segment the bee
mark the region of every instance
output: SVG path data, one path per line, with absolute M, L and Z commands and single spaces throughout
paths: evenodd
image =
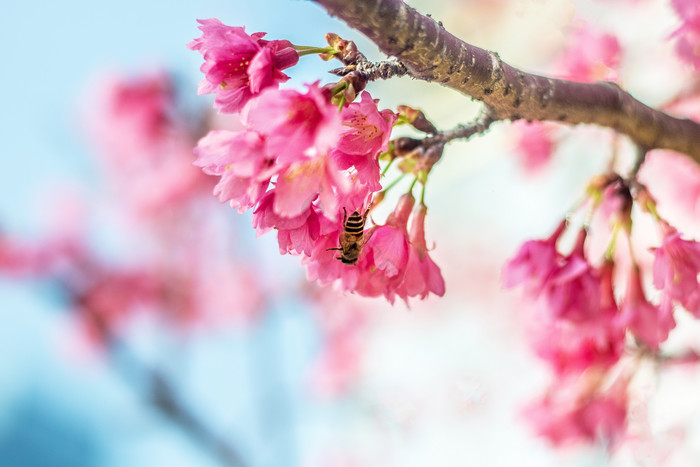
M 343 227 L 343 232 L 339 235 L 340 247 L 327 249 L 341 251 L 340 256 L 336 258 L 344 264 L 354 265 L 358 259 L 362 248 L 366 242 L 364 239 L 364 225 L 370 209 L 368 207 L 363 216 L 358 211 L 354 211 L 348 218 L 346 209 L 343 208 L 344 212 Z

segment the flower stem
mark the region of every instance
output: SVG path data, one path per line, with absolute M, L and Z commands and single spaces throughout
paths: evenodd
M 381 175 L 382 177 L 385 176 L 386 173 L 393 163 L 395 159 L 396 158 L 392 158 L 388 163 L 384 169 L 382 170 Z
M 612 233 L 612 237 L 608 246 L 606 249 L 604 257 L 608 260 L 614 260 L 614 253 L 616 245 L 618 234 L 621 228 L 620 222 L 615 222 Z M 630 245 L 631 248 L 631 242 Z
M 381 191 L 384 193 L 388 192 L 388 191 L 396 185 L 405 177 L 406 173 L 403 173 L 397 178 L 383 190 Z
M 338 111 L 341 113 L 346 102 L 346 98 L 344 93 L 338 101 Z
M 316 54 L 330 54 L 332 55 L 341 52 L 333 47 L 321 47 L 305 46 L 301 46 L 295 45 L 294 48 L 298 53 L 300 57 L 302 56 Z
M 412 193 L 414 187 L 418 180 L 418 177 L 415 177 L 408 191 L 408 193 Z

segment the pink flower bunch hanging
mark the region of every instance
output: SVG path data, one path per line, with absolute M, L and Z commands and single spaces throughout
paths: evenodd
M 382 189 L 379 156 L 390 151 L 391 132 L 399 116 L 391 110 L 378 108 L 378 102 L 359 86 L 353 88 L 345 82 L 322 86 L 317 83 L 307 85 L 305 92 L 279 88 L 279 83 L 289 78 L 280 71 L 295 64 L 300 56 L 288 41 L 263 41 L 264 33 L 246 34 L 243 28 L 226 26 L 214 19 L 200 21 L 203 35 L 188 46 L 203 53 L 205 78 L 200 85 L 200 93 L 216 93 L 215 106 L 221 112 L 240 112 L 243 130 L 212 130 L 195 147 L 196 164 L 207 174 L 220 177 L 213 193 L 240 212 L 253 209 L 252 223 L 259 235 L 276 229 L 280 252 L 302 256 L 310 279 L 325 284 L 336 282 L 342 290 L 366 296 L 384 296 L 393 303 L 395 298 L 425 297 L 430 293 L 444 295 L 444 283 L 439 269 L 429 256 L 424 235 L 426 209 L 423 202 L 413 211 L 415 200 L 410 192 L 402 197 L 384 225 L 365 226 L 369 211 L 378 201 L 373 195 Z M 344 42 L 335 36 L 328 43 Z

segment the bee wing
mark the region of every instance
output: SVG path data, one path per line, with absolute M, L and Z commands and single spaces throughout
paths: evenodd
M 375 231 L 376 231 L 377 227 L 378 226 L 374 225 L 368 229 L 363 235 L 363 238 L 361 246 L 363 246 L 368 243 Z

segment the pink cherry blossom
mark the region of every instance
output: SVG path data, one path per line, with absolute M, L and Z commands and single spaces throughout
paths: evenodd
M 566 221 L 562 221 L 551 236 L 544 240 L 531 240 L 524 243 L 514 257 L 506 263 L 503 272 L 503 282 L 506 287 L 513 287 L 522 283 L 530 293 L 535 296 L 541 292 L 547 280 L 555 270 L 560 256 L 556 248 L 556 243 L 566 227 Z
M 676 12 L 681 18 L 682 24 L 671 36 L 677 39 L 676 46 L 677 55 L 686 62 L 690 64 L 696 69 L 700 68 L 700 4 L 694 0 L 672 0 L 671 3 Z
M 403 281 L 396 291 L 398 295 L 407 302 L 408 297 L 418 296 L 423 300 L 431 292 L 438 296 L 443 296 L 445 292 L 445 284 L 439 268 L 428 255 L 424 226 L 427 207 L 421 203 L 413 212 L 409 236 L 410 246 L 405 275 Z
M 312 207 L 305 223 L 297 228 L 284 230 L 278 229 L 278 241 L 280 253 L 290 253 L 303 254 L 310 256 L 319 234 L 320 227 L 319 214 Z
M 659 345 L 668 338 L 669 333 L 675 326 L 670 300 L 664 300 L 661 306 L 655 306 L 648 302 L 643 291 L 640 272 L 638 266 L 633 266 L 630 273 L 627 291 L 621 307 L 621 321 L 626 326 L 641 340 L 652 349 L 658 349 Z
M 203 35 L 189 43 L 188 47 L 201 53 L 205 61 L 200 69 L 205 75 L 199 86 L 199 94 L 216 93 L 215 107 L 224 113 L 236 113 L 252 98 L 266 88 L 277 88 L 280 83 L 290 78 L 281 71 L 298 63 L 299 56 L 289 41 L 267 41 L 262 39 L 266 33 L 247 34 L 243 27 L 234 27 L 226 26 L 217 19 L 198 20 Z
M 385 225 L 377 227 L 368 243 L 368 248 L 374 252 L 374 266 L 383 271 L 390 278 L 404 272 L 408 257 L 408 239 L 407 226 L 409 217 L 415 201 L 414 197 L 409 192 L 400 198 L 394 210 L 388 217 Z
M 392 304 L 399 287 L 404 279 L 409 258 L 410 244 L 408 237 L 407 224 L 416 199 L 408 192 L 400 198 L 393 212 L 388 216 L 385 225 L 376 227 L 366 245 L 357 265 L 359 271 L 356 292 L 365 296 L 373 296 L 384 295 Z
M 613 268 L 611 262 L 606 262 L 601 269 L 601 283 L 602 309 L 598 319 L 580 322 L 553 318 L 546 316 L 536 325 L 534 335 L 534 347 L 539 356 L 550 363 L 558 375 L 580 373 L 594 366 L 605 368 L 609 367 L 618 361 L 624 349 L 625 329 L 620 323 L 618 311 L 613 289 Z
M 350 182 L 337 167 L 331 158 L 326 155 L 322 155 L 309 160 L 297 162 L 291 165 L 285 172 L 281 173 L 277 180 L 276 189 L 278 194 L 275 198 L 274 208 L 277 213 L 284 216 L 295 217 L 308 209 L 312 201 L 318 197 L 319 207 L 326 216 L 332 219 L 336 216 L 339 206 L 339 195 L 346 192 L 350 189 Z
M 273 177 L 278 176 L 274 182 L 276 193 L 272 206 L 276 214 L 294 219 L 309 210 L 312 202 L 331 220 L 336 220 L 340 204 L 349 196 L 356 196 L 360 191 L 362 198 L 367 198 L 371 192 L 365 185 L 353 188 L 347 172 L 339 169 L 328 153 L 331 146 L 337 142 L 340 135 L 340 115 L 324 91 L 313 83 L 305 94 L 295 91 L 268 90 L 249 102 L 244 110 L 243 119 L 246 129 L 236 132 L 220 130 L 211 132 L 200 141 L 195 151 L 198 157 L 196 164 L 209 174 L 222 176 L 214 191 L 222 201 L 231 201 L 232 206 L 244 211 L 259 202 Z
M 307 275 L 310 280 L 318 280 L 322 285 L 337 281 L 342 290 L 356 293 L 363 296 L 374 297 L 384 295 L 392 304 L 405 277 L 411 247 L 408 236 L 407 225 L 415 200 L 411 194 L 405 194 L 400 199 L 395 209 L 388 217 L 385 225 L 371 227 L 364 232 L 364 242 L 357 262 L 353 265 L 344 264 L 338 260 L 337 252 L 328 250 L 338 247 L 342 224 L 341 220 L 332 223 L 325 216 L 321 217 L 321 234 L 310 256 L 302 261 L 307 265 Z M 431 283 L 438 292 L 437 280 L 431 277 Z M 361 210 L 353 207 L 353 210 Z
M 219 196 L 221 201 L 230 201 L 232 207 L 238 207 L 241 213 L 257 204 L 269 185 L 270 178 L 279 168 L 273 164 L 273 160 L 267 153 L 263 138 L 257 133 L 250 131 L 233 132 L 224 130 L 213 130 L 200 140 L 194 151 L 198 158 L 194 164 L 202 168 L 206 174 L 222 176 L 214 189 L 214 194 Z
M 292 253 L 310 256 L 314 246 L 320 234 L 320 226 L 319 215 L 316 207 L 312 205 L 304 212 L 295 217 L 286 217 L 278 215 L 273 208 L 275 198 L 278 190 L 271 189 L 263 196 L 253 214 L 253 225 L 256 229 L 259 236 L 272 229 L 277 230 L 278 242 L 281 254 Z
M 336 107 L 331 103 L 329 95 L 315 83 L 308 86 L 308 91 L 304 94 L 294 90 L 283 90 L 269 89 L 264 91 L 247 105 L 243 112 L 243 119 L 248 127 L 266 136 L 266 143 L 270 153 L 275 154 L 281 164 L 291 164 L 326 154 L 330 148 L 336 144 L 341 132 L 341 117 Z
M 352 276 L 349 280 L 354 284 L 347 287 L 343 287 L 343 290 L 353 289 L 356 276 L 356 267 L 349 266 L 342 263 L 338 258 L 338 252 L 330 249 L 339 248 L 339 239 L 341 228 L 340 221 L 332 222 L 328 221 L 325 216 L 321 216 L 320 221 L 321 226 L 320 228 L 321 234 L 312 249 L 311 253 L 308 257 L 302 258 L 302 263 L 307 265 L 307 277 L 309 281 L 317 281 L 322 285 L 326 285 L 331 283 L 346 276 Z
M 338 142 L 331 153 L 339 168 L 344 170 L 354 167 L 359 182 L 368 185 L 369 190 L 376 191 L 382 188 L 379 182 L 380 175 L 378 159 L 378 155 L 387 150 L 392 128 L 398 117 L 395 113 L 388 109 L 379 111 L 377 107 L 377 100 L 372 99 L 368 92 L 362 92 L 361 102 L 353 102 L 342 110 L 341 115 L 344 129 Z
M 547 438 L 556 446 L 570 445 L 582 442 L 603 442 L 614 448 L 621 440 L 625 432 L 627 419 L 627 392 L 628 378 L 621 377 L 604 391 L 600 391 L 600 382 L 595 380 L 595 376 L 581 377 L 574 375 L 558 382 L 543 398 L 526 409 L 525 415 L 540 435 Z
M 585 229 L 581 229 L 576 245 L 570 255 L 562 258 L 556 268 L 546 280 L 544 292 L 549 310 L 553 317 L 576 321 L 596 320 L 601 314 L 601 291 L 600 278 L 584 256 L 584 243 L 586 235 Z
M 660 290 L 671 299 L 679 303 L 696 317 L 700 317 L 700 284 L 698 278 L 700 271 L 700 243 L 694 241 L 681 239 L 680 234 L 671 227 L 666 227 L 666 234 L 660 247 L 654 250 L 653 281 L 655 287 Z

